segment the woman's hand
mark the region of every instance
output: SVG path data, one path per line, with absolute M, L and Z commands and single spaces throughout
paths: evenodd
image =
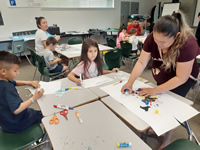
M 60 36 L 58 35 L 56 36 L 55 37 L 55 38 L 57 41 L 60 40 Z
M 157 94 L 155 90 L 155 88 L 141 88 L 141 90 L 138 94 L 140 95 L 138 96 L 153 96 Z
M 122 88 L 121 91 L 124 95 L 126 88 L 129 92 L 130 95 L 132 92 L 132 84 L 131 84 L 127 82 Z

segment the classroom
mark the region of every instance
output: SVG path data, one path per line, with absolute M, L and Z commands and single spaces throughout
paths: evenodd
M 200 0 L 75 0 L 0 0 L 0 112 L 0 149 L 5 150 L 21 149 L 28 150 L 115 150 L 121 149 L 140 150 L 200 150 L 200 42 Z

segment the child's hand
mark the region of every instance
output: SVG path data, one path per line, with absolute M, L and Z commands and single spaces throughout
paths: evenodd
M 114 68 L 113 67 L 112 72 L 118 72 L 120 70 L 118 68 Z
M 33 96 L 33 99 L 36 100 L 43 96 L 44 91 L 43 87 L 42 89 L 39 90 L 41 91 L 36 90 Z
M 38 81 L 30 81 L 30 86 L 34 86 L 32 87 L 36 88 L 40 87 L 40 85 Z
M 62 60 L 61 58 L 56 58 L 56 60 L 59 64 Z
M 81 85 L 81 81 L 82 80 L 78 79 L 74 82 L 78 85 Z

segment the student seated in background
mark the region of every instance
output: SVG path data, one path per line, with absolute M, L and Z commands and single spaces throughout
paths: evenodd
M 35 94 L 30 98 L 27 100 L 23 102 L 19 95 L 15 86 L 19 86 L 26 85 L 32 86 L 36 88 L 40 86 L 39 85 L 38 81 L 14 81 L 15 77 L 19 74 L 18 67 L 19 69 L 20 60 L 17 56 L 5 51 L 1 51 L 0 54 L 0 108 L 0 125 L 3 130 L 7 132 L 18 133 L 23 131 L 31 126 L 36 123 L 40 124 L 43 116 L 42 116 L 41 112 L 28 107 L 43 95 L 44 91 L 42 88 L 40 91 L 36 90 Z
M 100 56 L 100 53 L 99 48 L 97 43 L 98 42 L 93 39 L 89 38 L 83 41 L 81 55 L 80 59 L 80 63 L 69 73 L 68 78 L 74 82 L 78 85 L 82 84 L 81 83 L 81 80 L 75 77 L 81 75 L 83 79 L 86 79 L 109 73 L 114 72 L 120 70 L 117 68 L 113 68 L 113 70 L 112 71 L 106 70 L 103 69 L 103 62 Z
M 129 33 L 129 30 L 133 28 L 135 28 L 137 31 L 136 37 L 137 36 L 141 35 L 139 34 L 144 34 L 144 31 L 143 26 L 140 22 L 139 24 L 139 16 L 138 18 L 137 16 L 133 18 L 132 24 L 129 24 L 127 27 L 127 31 L 125 32 Z
M 136 36 L 137 32 L 135 31 L 137 30 L 133 28 L 129 30 L 129 36 L 130 34 L 129 39 L 129 43 L 133 44 L 132 45 L 132 50 L 130 55 L 139 55 L 140 53 L 140 51 L 138 49 L 138 42 L 139 40 Z
M 127 38 L 126 37 L 126 30 L 127 30 L 125 26 L 121 26 L 119 29 L 117 36 L 117 41 L 116 45 L 117 43 L 116 47 L 119 48 L 121 48 L 120 42 L 122 41 L 126 41 L 129 39 Z
M 46 47 L 46 41 L 48 37 L 47 32 L 46 34 L 46 30 L 48 30 L 48 26 L 47 21 L 44 17 L 38 17 L 34 18 L 36 19 L 36 24 L 38 28 L 37 32 L 36 30 L 35 41 L 35 49 L 37 53 L 41 56 L 43 56 L 43 53 Z M 60 39 L 60 36 L 57 36 L 55 37 L 57 41 Z
M 49 37 L 46 41 L 46 48 L 44 52 L 44 58 L 46 65 L 49 70 L 50 73 L 62 72 L 67 70 L 68 66 L 67 66 L 64 64 L 60 64 L 62 60 L 63 59 L 54 56 L 53 51 L 55 51 L 55 49 L 57 45 L 58 41 L 53 37 Z

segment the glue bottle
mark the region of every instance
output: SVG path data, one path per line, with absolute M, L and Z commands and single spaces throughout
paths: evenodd
M 124 142 L 122 143 L 118 142 L 117 145 L 118 148 L 123 147 L 131 147 L 132 145 L 132 143 L 130 142 Z
M 65 105 L 61 104 L 57 104 L 59 105 L 52 105 L 56 108 L 65 109 L 69 110 L 73 110 L 73 107 L 69 107 Z

